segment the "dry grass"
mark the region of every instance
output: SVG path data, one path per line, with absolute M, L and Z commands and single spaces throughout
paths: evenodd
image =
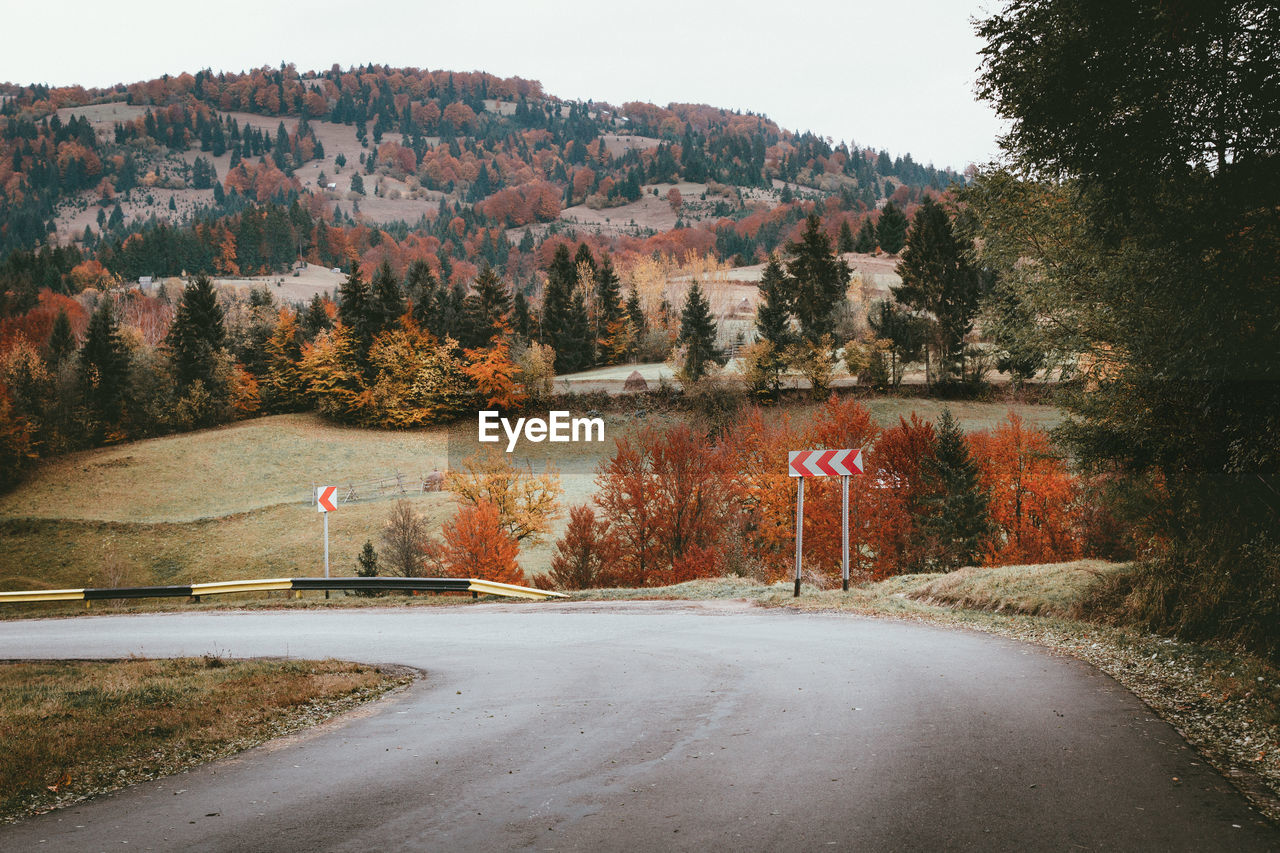
M 1083 560 L 1072 562 L 1029 566 L 969 567 L 948 574 L 919 576 L 914 588 L 898 590 L 914 600 L 995 612 L 1008 611 L 1033 615 L 1070 616 L 1078 610 L 1079 603 L 1100 579 L 1128 571 L 1128 564 L 1113 564 L 1097 560 Z
M 311 725 L 410 680 L 408 675 L 387 673 L 375 667 L 339 661 L 230 660 L 209 656 L 202 658 L 86 662 L 13 662 L 0 665 L 0 752 L 0 820 L 8 821 L 233 753 L 283 733 Z

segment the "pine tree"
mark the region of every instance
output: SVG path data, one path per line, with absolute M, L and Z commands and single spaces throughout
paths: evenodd
M 647 320 L 637 290 L 633 285 L 626 304 L 626 309 L 631 336 L 631 345 L 630 350 L 632 357 L 638 358 L 641 346 L 648 332 Z
M 412 305 L 412 317 L 420 328 L 431 329 L 431 319 L 439 298 L 440 285 L 428 263 L 423 260 L 415 260 L 410 264 L 406 273 L 405 289 L 409 301 Z
M 532 319 L 527 299 L 522 290 L 516 290 L 513 299 L 511 321 L 512 329 L 516 337 L 524 341 L 530 340 L 532 328 Z
M 865 254 L 873 252 L 878 245 L 875 226 L 871 223 L 871 219 L 868 215 L 863 221 L 856 238 L 854 251 Z
M 621 362 L 630 343 L 630 336 L 620 290 L 620 280 L 609 256 L 605 255 L 595 274 L 596 293 L 595 298 L 595 331 L 597 352 L 601 364 L 615 364 Z
M 931 380 L 946 382 L 963 375 L 963 339 L 972 329 L 981 294 L 981 278 L 968 261 L 973 245 L 955 236 L 947 211 L 928 197 L 916 215 L 897 270 L 903 284 L 893 289 L 894 298 L 924 319 L 928 327 L 928 340 L 931 357 Z
M 571 316 L 577 279 L 577 271 L 566 246 L 561 244 L 556 250 L 550 267 L 542 305 L 542 317 L 541 342 L 550 345 L 556 352 L 555 372 L 561 375 L 575 371 L 579 362 L 577 354 L 581 348 L 582 340 L 576 337 Z M 587 332 L 585 316 L 581 331 L 584 336 Z
M 378 576 L 379 565 L 377 552 L 371 541 L 367 540 L 357 558 L 357 566 L 355 570 L 356 576 L 361 577 L 374 577 Z
M 302 321 L 303 332 L 308 340 L 312 339 L 321 332 L 332 328 L 332 322 L 325 308 L 325 301 L 319 294 L 315 294 L 310 302 L 306 313 Z
M 965 437 L 948 409 L 944 409 L 937 425 L 935 455 L 926 462 L 925 476 L 932 494 L 924 501 L 928 512 L 923 527 L 934 548 L 938 566 L 943 572 L 974 564 L 992 530 L 989 508 L 991 499 L 981 485 L 979 466 L 970 453 Z
M 775 398 L 780 387 L 781 373 L 785 366 L 784 352 L 795 342 L 795 336 L 791 328 L 790 311 L 789 282 L 781 264 L 776 255 L 771 254 L 763 272 L 758 286 L 760 301 L 757 308 L 756 327 L 760 340 L 766 342 L 770 347 L 761 367 L 770 378 L 767 394 Z
M 217 378 L 217 361 L 226 341 L 223 312 L 210 279 L 202 274 L 184 288 L 167 341 L 172 354 L 176 381 L 180 395 L 198 380 L 215 400 L 225 399 L 228 392 L 225 382 Z
M 65 359 L 75 352 L 76 342 L 70 321 L 65 309 L 60 309 L 52 328 L 48 342 L 49 362 L 50 366 L 57 366 Z
M 90 319 L 85 342 L 80 354 L 80 379 L 85 401 L 89 410 L 105 428 L 115 427 L 121 421 L 124 394 L 130 360 L 129 350 L 118 329 L 111 300 L 104 298 Z
M 464 299 L 465 329 L 462 344 L 465 348 L 488 347 L 493 340 L 510 333 L 512 299 L 508 287 L 492 268 L 486 265 L 475 280 L 472 292 Z
M 908 223 L 904 213 L 890 200 L 882 210 L 876 230 L 876 240 L 882 250 L 891 255 L 899 252 L 905 244 L 907 227 Z
M 723 356 L 716 347 L 717 327 L 710 311 L 710 307 L 698 283 L 694 281 L 690 288 L 681 316 L 681 326 L 677 342 L 686 348 L 682 370 L 685 380 L 691 382 L 696 382 L 706 375 L 709 362 L 724 364 Z
M 812 213 L 807 219 L 805 229 L 800 240 L 785 247 L 788 253 L 787 274 L 792 309 L 800 325 L 801 333 L 809 342 L 814 343 L 834 331 L 837 307 L 843 301 L 851 273 L 848 264 L 834 255 L 830 239 L 822 229 L 819 218 Z
M 405 311 L 405 296 L 400 282 L 393 273 L 388 261 L 384 260 L 380 266 L 371 283 L 371 299 L 369 323 L 374 336 L 395 326 Z
M 349 331 L 362 363 L 366 358 L 374 336 L 374 329 L 370 322 L 372 314 L 371 305 L 373 300 L 370 285 L 362 279 L 358 263 L 353 262 L 351 272 L 339 288 L 338 319 Z
M 842 221 L 838 239 L 838 252 L 843 253 L 853 252 L 855 249 L 855 240 L 847 219 Z

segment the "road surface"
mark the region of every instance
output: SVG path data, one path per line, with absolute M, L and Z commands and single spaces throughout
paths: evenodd
M 26 658 L 200 655 L 333 657 L 420 666 L 428 675 L 402 694 L 312 732 L 0 830 L 0 850 L 192 850 L 196 851 L 543 850 L 1280 850 L 1280 834 L 1127 690 L 1087 665 L 1003 638 L 904 622 L 753 609 L 744 605 L 634 602 L 472 606 L 418 609 L 177 613 L 0 622 L 0 658 Z

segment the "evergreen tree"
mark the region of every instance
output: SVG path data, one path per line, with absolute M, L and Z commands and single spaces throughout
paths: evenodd
M 365 541 L 361 551 L 357 558 L 356 577 L 378 577 L 379 564 L 378 555 L 371 541 Z
M 876 236 L 877 242 L 881 249 L 889 254 L 895 254 L 901 250 L 905 243 L 908 223 L 904 213 L 890 200 L 882 210 L 876 230 Z
M 312 339 L 321 332 L 332 328 L 332 322 L 325 308 L 325 302 L 319 294 L 315 294 L 310 302 L 306 313 L 302 321 L 302 330 L 308 340 Z
M 532 320 L 528 303 L 523 291 L 517 290 L 513 296 L 512 317 L 511 323 L 514 334 L 520 339 L 524 341 L 530 340 L 532 325 Z
M 856 247 L 855 239 L 847 219 L 842 221 L 838 239 L 838 252 L 843 253 L 854 252 Z
M 626 310 L 632 339 L 630 348 L 632 356 L 638 358 L 641 346 L 648 332 L 647 320 L 636 288 L 633 286 L 630 292 L 626 306 Z
M 226 341 L 224 315 L 211 280 L 202 274 L 184 288 L 167 340 L 171 352 L 177 386 L 180 394 L 198 380 L 215 401 L 225 399 L 227 392 L 225 381 L 220 381 L 217 375 L 218 360 Z
M 964 375 L 964 338 L 972 329 L 982 291 L 981 278 L 969 262 L 972 244 L 955 236 L 946 211 L 929 197 L 916 214 L 897 272 L 902 279 L 902 284 L 893 289 L 894 298 L 924 319 L 929 331 L 928 344 L 931 357 L 931 380 L 946 382 Z
M 75 352 L 76 342 L 70 321 L 65 309 L 60 309 L 52 328 L 48 342 L 49 364 L 56 367 L 65 359 Z
M 440 285 L 428 263 L 423 260 L 415 260 L 409 265 L 406 275 L 405 289 L 409 300 L 412 305 L 412 317 L 420 328 L 432 330 L 431 320 L 439 298 Z
M 859 253 L 870 253 L 874 251 L 878 245 L 877 240 L 876 229 L 868 215 L 863 221 L 856 238 L 854 250 Z
M 576 288 L 572 297 L 566 323 L 564 327 L 564 342 L 566 346 L 565 373 L 580 371 L 590 368 L 595 362 L 595 347 L 584 292 L 581 288 Z M 557 352 L 557 365 L 561 362 L 559 350 Z M 557 366 L 557 373 L 562 373 Z
M 756 389 L 775 399 L 781 384 L 781 374 L 785 366 L 785 351 L 796 342 L 791 326 L 790 313 L 789 282 L 777 255 L 771 254 L 763 272 L 758 287 L 760 295 L 755 324 L 759 339 L 770 346 L 760 366 L 769 378 L 768 389 Z
M 868 323 L 872 332 L 877 338 L 889 341 L 890 363 L 889 370 L 891 383 L 896 386 L 900 384 L 905 364 L 918 360 L 923 350 L 927 331 L 921 319 L 902 309 L 890 299 L 876 301 L 868 313 Z
M 351 177 L 350 186 L 351 191 L 361 195 L 365 195 L 365 189 L 363 179 L 359 172 L 353 172 Z
M 464 299 L 465 331 L 463 346 L 467 348 L 487 347 L 493 340 L 510 332 L 512 300 L 508 287 L 492 268 L 486 265 L 477 277 L 473 286 L 473 291 Z
M 122 416 L 124 394 L 130 363 L 129 350 L 118 329 L 114 314 L 114 306 L 109 298 L 104 298 L 91 317 L 84 346 L 80 354 L 80 379 L 84 400 L 91 414 L 107 430 L 119 424 Z
M 351 272 L 339 288 L 338 319 L 350 331 L 355 348 L 362 363 L 366 357 L 374 336 L 374 329 L 370 321 L 372 316 L 371 306 L 373 299 L 370 285 L 362 279 L 358 263 L 353 262 Z
M 706 375 L 709 362 L 724 364 L 724 358 L 716 347 L 717 327 L 710 311 L 710 307 L 698 283 L 694 281 L 690 288 L 681 316 L 681 326 L 677 342 L 686 348 L 682 370 L 685 381 L 696 382 Z
M 800 325 L 801 334 L 813 344 L 834 331 L 837 308 L 844 299 L 851 272 L 847 263 L 834 255 L 830 239 L 822 229 L 818 215 L 811 214 L 807 219 L 804 233 L 799 241 L 787 245 L 787 277 L 790 293 L 791 307 Z
M 583 309 L 584 315 L 581 332 L 582 337 L 578 337 L 574 328 L 574 320 L 571 316 L 577 282 L 576 268 L 565 245 L 561 244 L 557 248 L 548 271 L 548 278 L 543 300 L 541 342 L 550 345 L 556 353 L 555 372 L 560 375 L 578 370 L 583 339 L 589 334 L 585 314 L 585 303 Z
M 620 290 L 620 281 L 609 256 L 605 255 L 596 271 L 595 315 L 594 319 L 596 346 L 602 364 L 613 364 L 620 362 L 624 356 L 630 336 Z
M 935 551 L 938 568 L 947 571 L 974 564 L 992 530 L 989 511 L 990 497 L 981 486 L 979 465 L 971 456 L 964 436 L 948 409 L 944 408 L 938 423 L 934 457 L 926 461 L 924 475 L 932 494 L 924 501 L 928 512 L 923 527 Z
M 388 329 L 394 328 L 405 311 L 405 295 L 400 282 L 394 274 L 388 261 L 384 260 L 380 266 L 371 283 L 370 325 L 374 336 Z

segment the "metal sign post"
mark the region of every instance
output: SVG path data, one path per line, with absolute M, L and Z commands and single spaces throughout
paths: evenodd
M 330 578 L 329 543 L 329 525 L 328 520 L 329 512 L 336 510 L 337 505 L 336 496 L 337 487 L 333 486 L 317 487 L 316 494 L 317 509 L 323 515 L 324 539 L 324 562 L 325 578 Z M 325 598 L 329 599 L 329 591 L 325 589 Z
M 842 561 L 842 590 L 847 592 L 849 587 L 849 484 L 850 476 L 842 475 Z
M 795 538 L 796 547 L 795 554 L 794 597 L 798 597 L 800 593 L 802 561 L 803 516 L 804 504 L 804 477 L 799 477 L 797 485 L 796 533 Z
M 849 566 L 849 476 L 863 473 L 863 458 L 861 450 L 840 449 L 836 450 L 820 450 L 790 451 L 788 455 L 788 475 L 797 479 L 796 542 L 794 598 L 800 595 L 802 561 L 804 480 L 812 476 L 840 476 L 842 480 L 842 584 L 844 592 L 848 590 L 850 573 Z

